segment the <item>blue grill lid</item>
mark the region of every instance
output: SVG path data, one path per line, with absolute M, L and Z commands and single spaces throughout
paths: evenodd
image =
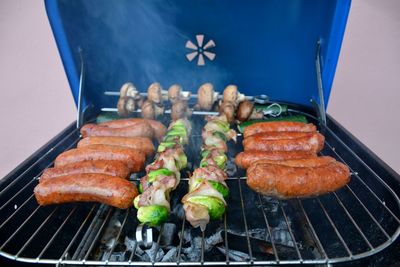
M 241 92 L 249 95 L 268 94 L 272 99 L 308 105 L 312 97 L 318 99 L 315 60 L 317 40 L 321 40 L 322 62 L 322 74 L 325 102 L 328 102 L 351 0 L 253 0 L 249 1 L 231 0 L 121 0 L 117 1 L 101 0 L 45 0 L 46 9 L 75 100 L 78 100 L 80 61 L 78 50 L 82 48 L 86 67 L 84 104 L 93 103 L 97 108 L 116 106 L 116 98 L 105 96 L 102 92 L 112 90 L 117 91 L 125 81 L 132 81 L 140 91 L 146 91 L 150 83 L 157 81 L 166 89 L 173 83 L 179 83 L 187 90 L 195 92 L 202 83 L 209 82 L 214 84 L 217 91 L 222 91 L 227 84 L 236 84 Z

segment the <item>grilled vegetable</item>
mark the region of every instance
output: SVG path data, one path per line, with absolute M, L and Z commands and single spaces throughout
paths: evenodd
M 221 193 L 225 200 L 226 199 L 229 197 L 229 190 L 227 186 L 221 183 L 214 181 L 210 180 L 206 181 L 215 189 L 220 193 Z M 191 180 L 191 182 L 189 186 L 189 191 L 192 191 L 204 181 L 204 179 L 200 178 L 196 178 L 198 179 Z
M 225 211 L 225 205 L 222 201 L 215 197 L 205 196 L 192 196 L 186 200 L 187 202 L 204 206 L 208 209 L 209 215 L 211 220 L 216 220 L 221 218 Z
M 167 208 L 163 206 L 159 205 L 149 205 L 151 206 L 139 207 L 137 214 L 138 219 L 141 223 L 145 223 L 151 226 L 155 226 L 159 225 L 167 220 L 169 215 L 169 212 Z

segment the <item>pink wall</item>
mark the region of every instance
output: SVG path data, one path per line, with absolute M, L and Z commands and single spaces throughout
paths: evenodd
M 1 102 L 0 111 L 3 121 L 0 131 L 0 178 L 5 175 L 47 141 L 75 119 L 75 107 L 47 18 L 42 1 L 2 0 L 0 4 L 0 80 L 1 84 L 0 95 Z M 359 138 L 396 170 L 400 173 L 400 156 L 398 158 L 400 129 L 400 122 L 398 110 L 398 101 L 400 97 L 400 91 L 398 78 L 400 73 L 400 15 L 400 1 L 394 0 L 379 1 L 373 0 L 354 0 L 349 20 L 329 106 L 328 112 Z

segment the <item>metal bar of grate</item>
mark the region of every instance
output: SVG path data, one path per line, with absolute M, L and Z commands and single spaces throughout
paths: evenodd
M 264 205 L 261 197 L 260 194 L 258 194 L 259 202 L 260 203 L 263 216 L 266 226 L 270 240 L 273 250 L 276 262 L 279 262 L 279 258 L 275 244 L 274 238 L 273 238 L 270 225 L 264 209 Z
M 53 159 L 38 175 L 37 175 L 28 183 L 16 193 L 5 203 L 0 207 L 0 211 L 10 203 L 22 192 L 32 183 L 40 177 L 44 170 L 44 169 L 49 168 L 52 164 L 53 166 L 54 161 Z M 69 149 L 76 144 L 79 140 L 79 138 L 75 141 L 69 146 L 65 149 L 67 150 Z
M 187 217 L 183 216 L 182 226 L 181 231 L 178 249 L 177 250 L 177 258 L 176 260 L 179 265 L 181 257 L 181 252 L 182 248 L 183 238 L 185 227 L 186 218 Z
M 51 245 L 60 232 L 67 222 L 72 215 L 77 209 L 77 206 L 75 206 L 67 216 L 59 227 L 53 235 L 49 241 L 49 242 L 46 243 L 46 245 L 39 254 L 36 259 L 39 260 Z
M 19 210 L 25 206 L 27 202 L 28 203 L 32 198 L 33 200 L 34 194 L 32 193 L 29 198 L 24 201 L 8 218 L 0 225 L 0 229 L 3 228 L 4 225 L 9 221 L 17 214 L 18 214 Z
M 201 232 L 201 258 L 200 260 L 201 264 L 204 264 L 204 258 L 205 242 L 205 232 L 203 229 Z
M 129 209 L 125 212 L 125 215 L 123 221 L 115 239 L 115 241 L 112 246 L 106 260 L 106 264 L 108 264 L 110 258 L 114 251 L 120 237 L 125 225 L 129 215 L 130 214 Z
M 336 155 L 340 160 L 343 163 L 347 166 L 348 166 L 354 177 L 356 177 L 368 190 L 382 205 L 394 218 L 400 225 L 400 220 L 393 212 L 376 194 L 370 187 L 370 186 L 365 183 L 358 174 L 358 173 L 353 170 L 349 165 L 336 151 L 329 143 L 325 141 L 325 143 Z M 397 196 L 391 188 L 390 190 L 395 198 L 400 201 Z M 379 177 L 380 180 L 384 185 L 386 188 L 387 184 Z
M 301 264 L 303 261 L 301 254 L 299 250 L 297 242 L 295 238 L 288 219 L 286 213 L 284 209 L 281 201 L 279 199 L 279 205 L 285 220 L 287 227 L 288 230 L 292 240 L 295 247 L 296 252 L 300 261 Z
M 311 222 L 308 215 L 307 214 L 305 210 L 301 200 L 299 199 L 298 198 L 298 202 L 303 213 L 307 223 L 310 228 L 313 235 L 314 239 L 316 242 L 320 251 L 320 252 L 323 256 L 325 260 L 329 259 L 322 244 Z
M 163 233 L 164 229 L 164 224 L 162 224 L 160 229 L 156 244 L 154 245 L 156 246 L 154 252 L 154 254 L 152 258 L 152 263 L 154 264 L 156 261 L 157 254 L 160 248 L 160 243 L 161 237 Z
M 35 231 L 16 254 L 15 257 L 19 257 L 19 256 L 31 242 L 33 239 L 40 231 L 43 227 L 56 212 L 57 211 L 59 207 L 57 206 L 47 217 Z
M 69 251 L 69 250 L 74 243 L 76 239 L 81 232 L 84 226 L 90 217 L 94 210 L 97 205 L 98 204 L 94 204 L 88 214 L 84 220 L 81 224 L 77 231 L 70 242 L 67 247 L 64 251 L 59 259 L 59 262 L 61 262 L 65 256 L 66 256 Z
M 247 219 L 246 219 L 244 203 L 242 191 L 240 179 L 238 179 L 239 192 L 240 196 L 242 213 L 243 220 L 245 228 L 247 242 L 248 250 L 250 256 L 250 260 L 251 264 L 253 262 L 253 258 L 251 246 L 250 241 L 249 233 L 247 223 Z
M 108 212 L 105 219 L 104 220 L 97 232 L 88 250 L 85 255 L 84 260 L 83 258 L 84 263 L 88 258 L 96 243 L 105 225 L 108 221 L 109 216 L 110 217 L 112 209 L 114 208 L 109 208 Z
M 340 240 L 342 244 L 345 248 L 347 252 L 351 259 L 354 256 L 348 247 L 348 246 L 344 240 L 342 236 L 338 230 L 336 226 L 332 220 L 326 209 L 322 203 L 319 198 L 316 198 L 316 199 L 323 211 L 326 217 L 334 230 L 336 234 Z
M 29 171 L 40 162 L 54 150 L 55 148 L 56 147 L 78 131 L 78 129 L 75 129 L 61 140 L 54 146 L 51 148 L 43 155 L 38 159 L 23 172 L 15 178 L 14 179 L 13 181 L 0 191 L 0 196 L 4 193 L 10 188 L 24 176 L 24 174 L 28 172 Z
M 33 217 L 40 208 L 40 206 L 38 206 L 25 220 L 13 233 L 2 245 L 0 248 L 0 250 L 4 250 L 3 249 L 14 237 L 19 231 L 19 230 L 23 228 L 28 221 Z
M 224 242 L 226 254 L 226 264 L 229 264 L 230 263 L 229 258 L 229 248 L 228 241 L 227 230 L 228 232 L 227 223 L 227 216 L 225 211 L 224 218 Z

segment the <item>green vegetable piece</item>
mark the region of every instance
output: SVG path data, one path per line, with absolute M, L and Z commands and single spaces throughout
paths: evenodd
M 137 212 L 137 216 L 138 220 L 142 223 L 146 223 L 151 226 L 158 226 L 167 220 L 169 215 L 169 212 L 167 208 L 163 206 L 159 205 L 152 205 L 148 206 L 144 206 L 139 208 Z
M 210 150 L 202 150 L 201 153 L 201 157 L 204 158 L 205 158 L 210 154 Z
M 187 201 L 191 203 L 202 205 L 206 207 L 208 209 L 211 221 L 212 220 L 216 220 L 221 218 L 225 211 L 225 206 L 223 202 L 217 198 L 216 197 L 206 196 L 191 196 Z
M 200 163 L 200 167 L 207 167 L 209 165 L 205 158 L 203 158 Z
M 140 181 L 138 188 L 138 190 L 140 194 L 143 193 L 143 187 L 141 182 Z
M 220 154 L 222 155 L 215 156 L 213 159 L 216 163 L 218 167 L 218 168 L 223 169 L 225 169 L 226 164 L 227 160 L 227 156 L 224 154 Z
M 186 129 L 182 128 L 171 128 L 167 133 L 166 135 L 169 136 L 173 135 L 177 135 L 182 137 L 186 137 L 187 135 Z
M 208 180 L 208 183 L 215 189 L 220 193 L 221 193 L 224 198 L 227 199 L 229 195 L 229 189 L 224 185 L 218 182 L 212 180 Z M 189 189 L 189 192 L 193 191 L 204 179 L 202 178 L 198 178 L 191 182 Z
M 227 138 L 225 134 L 221 132 L 217 131 L 212 134 L 225 142 L 227 141 Z
M 168 176 L 173 174 L 174 172 L 168 169 L 162 168 L 157 170 L 151 171 L 147 174 L 148 178 L 148 182 L 154 182 L 158 177 L 162 175 L 163 176 Z
M 214 189 L 215 189 L 220 193 L 221 193 L 225 200 L 226 199 L 229 197 L 229 189 L 224 185 L 218 182 L 209 180 L 208 182 L 212 185 Z
M 164 138 L 164 142 L 174 142 L 174 143 L 178 142 L 179 144 L 183 144 L 184 138 L 184 137 L 177 135 L 169 135 L 171 136 L 167 136 Z
M 245 128 L 253 124 L 261 122 L 278 121 L 284 121 L 299 122 L 306 123 L 308 122 L 305 116 L 301 115 L 296 115 L 294 116 L 278 117 L 266 119 L 258 120 L 245 121 L 238 125 L 238 128 L 241 133 L 243 133 Z
M 157 152 L 162 152 L 166 150 L 168 148 L 173 148 L 176 144 L 175 142 L 171 141 L 164 141 L 160 143 L 158 147 Z
M 139 195 L 135 197 L 133 203 L 135 208 L 138 209 L 139 209 L 139 206 L 138 206 L 140 198 L 141 195 Z
M 187 156 L 183 153 L 179 155 L 178 159 L 175 160 L 175 162 L 179 170 L 180 170 L 186 167 L 187 165 Z
M 226 122 L 219 120 L 215 120 L 214 122 L 216 123 L 218 127 L 221 131 L 221 132 L 226 133 L 230 130 L 230 126 L 228 122 Z

